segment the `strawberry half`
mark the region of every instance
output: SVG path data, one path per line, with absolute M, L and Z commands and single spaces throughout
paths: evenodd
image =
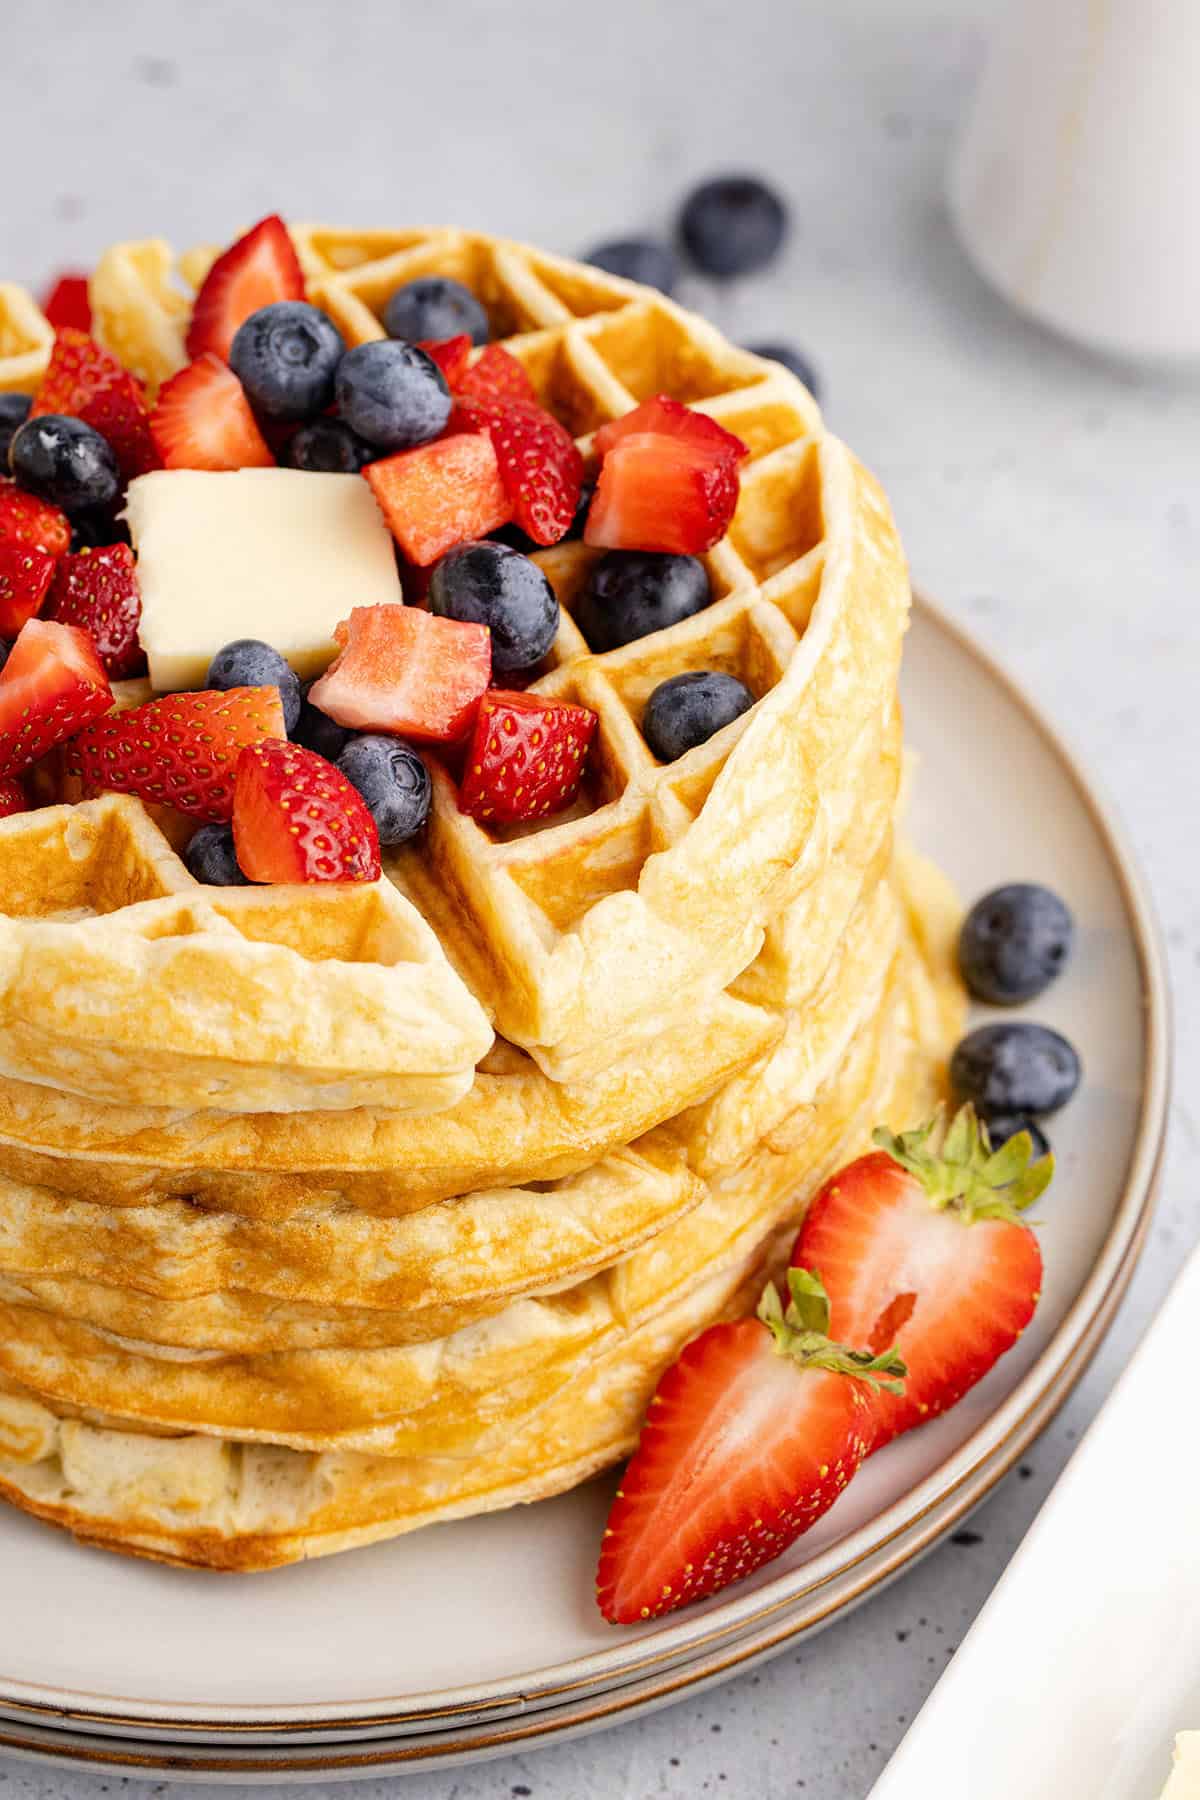
M 532 383 L 522 364 L 499 344 L 489 344 L 481 352 L 478 358 L 463 369 L 455 379 L 447 378 L 454 393 L 473 399 L 501 401 L 515 401 L 537 406 L 537 395 Z
M 109 683 L 89 635 L 71 626 L 33 618 L 24 625 L 0 675 L 0 779 L 17 774 L 108 711 L 113 701 Z
M 32 810 L 30 800 L 20 780 L 12 777 L 0 779 L 0 819 Z
M 903 1375 L 905 1365 L 894 1355 L 849 1350 L 829 1338 L 829 1308 L 819 1278 L 792 1269 L 786 1313 L 773 1284 L 766 1288 L 757 1317 L 712 1326 L 691 1342 L 657 1386 L 635 1454 L 626 1470 L 605 1530 L 597 1578 L 597 1599 L 604 1617 L 617 1624 L 655 1618 L 742 1578 L 779 1555 L 827 1511 L 859 1469 L 872 1446 L 872 1390 Z
M 472 347 L 472 338 L 464 333 L 444 340 L 419 340 L 417 346 L 432 358 L 446 378 L 447 384 L 453 390 L 458 379 L 468 364 Z
M 138 636 L 141 613 L 141 600 L 133 552 L 128 546 L 119 544 L 63 556 L 57 565 L 45 616 L 84 629 L 91 635 L 110 680 L 124 680 L 145 672 L 146 662 Z
M 233 338 L 244 320 L 262 307 L 280 301 L 305 299 L 305 282 L 296 252 L 283 220 L 277 215 L 269 215 L 247 232 L 214 262 L 196 297 L 186 341 L 187 355 L 194 361 L 209 352 L 226 361 Z
M 204 355 L 162 385 L 149 425 L 163 467 L 216 471 L 275 466 L 275 459 L 259 428 L 240 381 L 216 355 Z
M 71 527 L 66 515 L 49 503 L 5 480 L 0 480 L 0 546 L 18 545 L 40 549 L 56 558 L 70 548 Z
M 583 477 L 583 458 L 566 429 L 543 408 L 528 401 L 463 398 L 457 402 L 451 418 L 451 429 L 488 433 L 496 453 L 501 479 L 509 498 L 514 521 L 539 545 L 558 543 L 569 530 L 579 503 Z
M 631 411 L 601 427 L 595 434 L 595 448 L 602 458 L 623 438 L 647 433 L 678 439 L 717 458 L 731 461 L 736 468 L 749 454 L 746 444 L 709 416 L 665 395 L 658 395 L 642 403 Z
M 458 543 L 485 536 L 512 518 L 512 509 L 501 477 L 497 454 L 486 436 L 455 435 L 376 461 L 363 471 L 396 541 L 410 562 L 425 568 Z
M 342 653 L 309 691 L 309 704 L 349 729 L 395 733 L 423 742 L 457 743 L 470 731 L 491 674 L 491 645 L 488 627 L 445 619 L 410 606 L 384 605 L 357 609 L 334 632 Z
M 584 540 L 588 546 L 696 555 L 709 549 L 724 536 L 735 513 L 740 494 L 736 462 L 685 439 L 660 433 L 635 433 L 621 437 L 604 458 L 586 522 Z
M 112 791 L 133 794 L 147 802 L 164 804 L 208 822 L 226 822 L 232 817 L 235 773 L 242 750 L 269 739 L 284 740 L 286 733 L 279 689 L 273 686 L 173 694 L 115 714 L 81 732 L 67 748 L 66 773 L 80 779 L 89 793 Z
M 55 557 L 38 548 L 0 542 L 0 638 L 14 640 L 28 620 L 40 612 L 54 577 L 56 562 Z
M 1021 1133 L 992 1154 L 970 1106 L 956 1115 L 939 1153 L 932 1150 L 933 1125 L 901 1135 L 876 1132 L 881 1149 L 854 1162 L 825 1184 L 810 1206 L 792 1258 L 795 1263 L 820 1269 L 830 1297 L 832 1331 L 868 1344 L 894 1343 L 909 1368 L 903 1396 L 879 1395 L 876 1402 L 878 1442 L 884 1442 L 953 1406 L 1015 1343 L 1033 1316 L 1042 1284 L 1042 1258 L 1036 1237 L 1019 1215 L 1042 1193 L 1054 1174 L 1051 1156 L 1032 1164 L 1032 1141 Z
M 161 466 L 150 431 L 148 405 L 141 385 L 116 358 L 81 330 L 67 327 L 58 330 L 50 359 L 31 408 L 31 416 L 58 414 L 79 417 L 109 441 L 125 482 Z
M 529 693 L 496 689 L 483 696 L 467 753 L 458 798 L 460 809 L 485 823 L 510 823 L 544 817 L 568 806 L 577 795 L 585 759 L 597 727 L 597 715 L 584 706 L 544 699 Z
M 374 882 L 382 875 L 377 827 L 359 792 L 341 772 L 312 751 L 284 742 L 268 742 L 244 750 L 238 762 L 233 817 L 234 842 L 239 865 L 251 881 L 276 883 L 315 882 Z
M 92 321 L 89 294 L 89 277 L 86 273 L 68 272 L 59 276 L 41 303 L 44 315 L 57 332 L 67 327 L 90 334 Z

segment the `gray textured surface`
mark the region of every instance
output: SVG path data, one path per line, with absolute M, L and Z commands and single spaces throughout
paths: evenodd
M 350 7 L 295 0 L 284 6 L 43 0 L 38 7 L 1 6 L 0 101 L 9 155 L 0 225 L 0 271 L 33 280 L 122 236 L 162 229 L 180 243 L 221 236 L 268 208 L 346 223 L 459 219 L 571 249 L 627 228 L 663 225 L 688 182 L 722 164 L 767 170 L 791 196 L 798 226 L 781 267 L 728 298 L 692 292 L 734 336 L 790 336 L 811 351 L 825 380 L 830 418 L 887 483 L 917 577 L 999 651 L 1085 752 L 1122 810 L 1155 890 L 1169 945 L 1180 1021 L 1173 1151 L 1152 1244 L 1105 1350 L 1057 1424 L 972 1523 L 972 1540 L 949 1544 L 853 1618 L 754 1674 L 640 1723 L 532 1756 L 408 1780 L 404 1800 L 805 1794 L 808 1800 L 861 1800 L 1004 1566 L 1195 1237 L 1200 1127 L 1190 1109 L 1200 1062 L 1200 896 L 1193 810 L 1200 764 L 1196 682 L 1200 661 L 1200 392 L 1194 382 L 1104 367 L 1024 325 L 979 286 L 950 238 L 940 199 L 945 154 L 967 93 L 989 7 L 984 0 L 738 0 L 611 0 L 585 8 L 548 0 Z M 0 1800 L 49 1800 L 122 1786 L 1 1763 Z M 123 1800 L 162 1790 L 131 1782 Z

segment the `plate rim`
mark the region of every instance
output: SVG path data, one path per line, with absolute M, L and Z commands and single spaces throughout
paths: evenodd
M 579 1659 L 464 1688 L 433 1691 L 399 1707 L 394 1696 L 369 1705 L 300 1703 L 271 1709 L 121 1700 L 122 1712 L 100 1695 L 0 1680 L 0 1719 L 71 1727 L 98 1736 L 170 1731 L 183 1742 L 253 1740 L 426 1736 L 457 1725 L 474 1735 L 543 1712 L 579 1707 L 598 1694 L 628 1694 L 627 1711 L 647 1683 L 681 1675 L 667 1685 L 680 1693 L 710 1671 L 732 1673 L 776 1627 L 781 1629 L 778 1645 L 825 1622 L 908 1565 L 990 1491 L 1065 1398 L 1098 1348 L 1136 1265 L 1148 1231 L 1165 1141 L 1172 1072 L 1171 1009 L 1164 952 L 1154 906 L 1116 810 L 1073 748 L 1013 675 L 955 618 L 923 592 L 914 591 L 914 611 L 946 636 L 999 686 L 1059 762 L 1099 839 L 1119 889 L 1136 955 L 1142 1000 L 1144 1073 L 1140 1105 L 1120 1199 L 1092 1268 L 1055 1333 L 1013 1391 L 939 1467 L 868 1522 L 837 1541 L 811 1563 L 697 1616 L 657 1629 L 641 1654 L 633 1637 Z M 854 1574 L 894 1546 L 894 1563 L 855 1588 Z M 914 1529 L 932 1517 L 927 1539 Z M 362 1770 L 379 1769 L 372 1756 Z

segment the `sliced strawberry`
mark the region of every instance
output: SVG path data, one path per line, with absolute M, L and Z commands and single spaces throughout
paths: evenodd
M 85 629 L 95 641 L 102 663 L 111 680 L 124 680 L 145 672 L 146 662 L 138 636 L 141 613 L 141 600 L 133 552 L 128 546 L 119 544 L 63 556 L 57 566 L 45 616 Z
M 563 426 L 539 405 L 520 401 L 499 401 L 464 398 L 456 404 L 451 421 L 452 428 L 488 432 L 496 452 L 502 481 L 509 496 L 514 521 L 539 545 L 555 544 L 568 532 L 580 500 L 584 466 L 579 450 Z
M 493 689 L 483 697 L 467 752 L 458 797 L 460 809 L 484 822 L 509 823 L 543 817 L 563 809 L 575 799 L 580 783 L 584 762 L 598 724 L 597 715 L 586 707 L 544 699 L 530 693 Z
M 993 1156 L 985 1149 L 974 1114 L 967 1107 L 957 1116 L 938 1155 L 930 1148 L 931 1126 L 896 1137 L 881 1131 L 875 1139 L 888 1147 L 861 1158 L 830 1179 L 811 1204 L 792 1261 L 819 1269 L 830 1294 L 832 1332 L 872 1345 L 894 1341 L 909 1370 L 903 1396 L 878 1395 L 876 1409 L 880 1443 L 948 1409 L 1012 1347 L 1034 1314 L 1042 1283 L 1042 1260 L 1037 1238 L 1019 1216 L 1053 1177 L 1052 1158 L 1031 1165 L 1031 1141 L 1014 1137 Z
M 125 481 L 161 466 L 150 432 L 149 411 L 142 386 L 122 365 L 117 358 L 81 330 L 67 327 L 58 330 L 50 359 L 31 408 L 31 415 L 63 414 L 80 418 L 109 440 Z
M 622 437 L 605 456 L 586 522 L 584 540 L 589 546 L 695 555 L 709 549 L 723 537 L 738 505 L 739 481 L 733 460 L 715 456 L 679 437 L 644 433 Z
M 0 541 L 0 639 L 14 639 L 28 620 L 40 612 L 54 576 L 56 559 L 41 549 Z
M 445 377 L 448 385 L 453 389 L 458 378 L 466 368 L 472 348 L 472 338 L 464 333 L 444 340 L 420 340 L 417 346 L 428 354 L 436 363 Z
M 425 742 L 458 742 L 472 727 L 491 672 L 490 632 L 486 627 L 445 619 L 409 606 L 382 605 L 355 609 L 334 635 L 343 652 L 309 691 L 310 704 L 342 726 L 357 730 L 391 732 Z
M 0 778 L 17 774 L 108 711 L 113 701 L 109 683 L 89 635 L 75 627 L 33 618 L 24 625 L 0 675 Z
M 20 780 L 12 777 L 0 779 L 0 818 L 8 817 L 31 810 L 31 802 Z
M 285 300 L 302 300 L 305 295 L 304 276 L 285 224 L 278 215 L 269 215 L 252 228 L 213 263 L 197 295 L 186 340 L 187 354 L 193 361 L 210 352 L 225 360 L 239 326 L 253 313 L 266 305 Z
M 87 334 L 91 331 L 91 311 L 89 295 L 89 276 L 84 273 L 68 272 L 59 276 L 41 303 L 44 315 L 56 331 L 69 327 Z
M 858 1470 L 872 1446 L 872 1388 L 904 1374 L 899 1358 L 845 1349 L 828 1338 L 829 1309 L 819 1279 L 792 1270 L 786 1314 L 773 1285 L 766 1288 L 758 1317 L 712 1326 L 689 1344 L 658 1385 L 634 1456 L 625 1472 L 605 1530 L 597 1578 L 597 1600 L 606 1619 L 623 1624 L 656 1617 L 742 1578 L 779 1555 L 828 1510 Z
M 276 461 L 261 433 L 243 389 L 235 374 L 216 355 L 205 355 L 168 380 L 160 390 L 149 426 L 164 467 L 217 471 L 274 466 Z
M 5 480 L 0 480 L 0 545 L 19 545 L 41 549 L 55 558 L 70 549 L 71 527 L 65 514 L 49 503 Z
M 512 518 L 511 506 L 501 479 L 496 453 L 485 436 L 455 435 L 373 462 L 363 471 L 398 543 L 411 562 L 427 567 L 457 543 L 485 536 Z
M 268 742 L 245 749 L 238 762 L 233 817 L 234 842 L 239 865 L 251 881 L 274 883 L 319 882 L 373 882 L 382 876 L 377 827 L 358 790 L 332 765 L 310 750 L 284 742 Z
M 595 434 L 595 449 L 603 457 L 625 437 L 648 433 L 675 438 L 739 465 L 749 454 L 746 444 L 707 415 L 694 410 L 666 395 L 658 395 L 644 402 L 623 416 L 604 425 Z
M 243 748 L 286 737 L 280 690 L 274 686 L 174 694 L 113 715 L 77 735 L 67 750 L 66 774 L 80 779 L 89 793 L 112 791 L 135 794 L 145 801 L 169 805 L 177 810 L 210 822 L 227 822 L 232 815 L 235 771 Z
M 470 364 L 453 379 L 447 377 L 454 393 L 473 399 L 522 402 L 532 405 L 538 405 L 535 389 L 523 366 L 513 355 L 498 344 L 488 344 L 476 361 Z

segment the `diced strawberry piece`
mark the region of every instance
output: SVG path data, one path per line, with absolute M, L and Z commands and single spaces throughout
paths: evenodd
M 114 451 L 123 479 L 127 481 L 161 466 L 150 432 L 149 411 L 142 386 L 111 353 L 96 343 L 86 332 L 67 326 L 57 332 L 54 348 L 31 409 L 31 417 L 51 413 L 79 417 L 106 438 Z
M 29 811 L 32 807 L 29 798 L 20 780 L 13 777 L 0 779 L 0 819 Z
M 539 545 L 557 544 L 568 531 L 578 507 L 583 477 L 583 461 L 579 450 L 563 426 L 539 405 L 518 401 L 498 401 L 464 398 L 456 403 L 450 427 L 488 433 L 497 455 L 501 478 L 510 499 L 513 519 Z
M 464 333 L 444 340 L 420 340 L 417 346 L 433 359 L 445 377 L 448 385 L 453 389 L 458 378 L 467 366 L 472 346 L 472 338 Z
M 334 634 L 343 652 L 310 690 L 309 703 L 346 728 L 394 733 L 423 742 L 456 743 L 470 731 L 491 674 L 490 631 L 484 626 L 445 619 L 409 606 L 383 605 L 356 609 Z
M 467 752 L 458 796 L 460 809 L 483 822 L 507 823 L 540 818 L 563 809 L 575 799 L 580 783 L 584 762 L 597 727 L 597 715 L 586 707 L 550 700 L 528 693 L 495 689 L 484 695 Z
M 447 378 L 454 393 L 474 399 L 501 401 L 515 401 L 538 405 L 536 391 L 522 364 L 499 344 L 488 344 L 476 361 L 470 364 L 454 379 Z
M 91 639 L 85 632 L 70 626 L 33 618 L 24 625 L 0 675 L 0 778 L 20 773 L 41 757 L 107 712 L 113 701 L 110 686 Z
M 239 864 L 249 880 L 268 883 L 325 882 L 374 882 L 382 875 L 377 827 L 359 792 L 342 773 L 317 754 L 293 744 L 268 742 L 244 750 L 238 762 L 233 813 L 234 842 Z
M 272 214 L 258 223 L 214 262 L 196 297 L 186 341 L 187 354 L 194 362 L 209 352 L 227 360 L 234 335 L 247 317 L 266 305 L 285 300 L 303 300 L 305 293 L 304 277 L 292 242 L 282 218 Z
M 653 434 L 636 434 L 621 438 L 604 458 L 583 536 L 589 546 L 695 555 L 710 548 L 723 537 L 736 511 L 740 485 L 733 461 L 697 448 L 682 438 Z
M 124 680 L 145 672 L 145 659 L 138 636 L 141 613 L 141 600 L 133 552 L 128 546 L 118 544 L 64 556 L 57 565 L 45 616 L 84 629 L 91 635 L 110 680 Z
M 80 779 L 89 793 L 112 791 L 130 793 L 210 822 L 225 822 L 232 817 L 235 773 L 242 749 L 270 739 L 284 740 L 286 732 L 279 688 L 272 686 L 169 695 L 113 715 L 77 735 L 67 750 L 66 773 Z
M 89 276 L 84 273 L 68 272 L 59 276 L 43 300 L 42 309 L 48 321 L 57 331 L 68 327 L 86 333 L 91 331 L 91 311 L 89 295 Z
M 168 380 L 161 389 L 149 425 L 164 467 L 216 471 L 275 466 L 275 459 L 261 433 L 240 381 L 216 355 L 205 355 Z
M 496 453 L 487 437 L 480 435 L 455 435 L 374 462 L 363 470 L 395 538 L 410 561 L 425 567 L 459 542 L 483 537 L 512 518 L 511 506 L 501 479 Z
M 0 545 L 39 548 L 55 558 L 67 551 L 71 541 L 71 527 L 66 515 L 49 503 L 18 487 L 12 481 L 0 480 Z
M 28 620 L 40 612 L 54 576 L 56 561 L 54 557 L 35 547 L 0 542 L 0 638 L 15 639 Z
M 601 427 L 595 435 L 595 449 L 603 457 L 624 437 L 649 433 L 680 439 L 696 447 L 730 459 L 738 466 L 749 454 L 746 444 L 709 416 L 665 395 L 658 395 L 644 402 L 623 416 Z

